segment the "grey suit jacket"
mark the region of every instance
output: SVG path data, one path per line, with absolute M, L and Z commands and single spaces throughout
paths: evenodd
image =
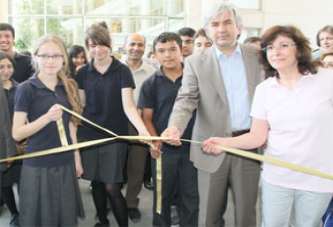
M 175 126 L 183 132 L 194 110 L 197 109 L 197 113 L 192 136 L 192 139 L 202 141 L 210 137 L 215 136 L 223 137 L 231 135 L 231 131 L 229 107 L 223 80 L 221 74 L 218 60 L 214 48 L 210 48 L 198 54 L 194 55 L 187 58 L 185 63 L 182 86 L 179 92 L 169 120 L 169 126 Z M 258 60 L 258 52 L 250 47 L 240 45 L 246 72 L 250 102 L 251 104 L 256 85 L 262 81 L 262 76 L 261 67 Z M 199 145 L 193 143 L 191 146 L 191 159 L 197 168 L 209 172 L 215 172 L 221 164 L 226 154 L 217 156 L 209 155 L 204 153 Z
M 0 81 L 0 159 L 10 156 L 12 156 L 16 154 L 16 147 L 11 134 L 11 121 L 9 113 L 6 95 L 5 95 L 3 87 L 1 80 Z M 0 166 L 0 171 L 2 171 L 6 169 L 6 165 L 2 164 Z

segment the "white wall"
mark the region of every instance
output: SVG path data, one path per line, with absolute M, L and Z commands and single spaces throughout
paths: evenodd
M 8 22 L 8 0 L 0 0 L 0 22 Z
M 240 14 L 242 15 L 243 23 L 245 27 L 265 29 L 273 25 L 281 24 L 282 25 L 291 24 L 296 26 L 301 29 L 304 33 L 311 41 L 314 47 L 316 47 L 315 42 L 315 37 L 318 30 L 327 24 L 333 24 L 333 0 L 315 0 L 317 1 L 309 0 L 261 0 L 261 9 L 259 10 L 240 9 Z M 191 20 L 188 20 L 188 25 L 198 29 L 203 24 L 202 18 L 204 10 L 212 3 L 220 0 L 193 0 L 195 1 L 186 0 L 192 3 L 200 1 L 202 2 L 198 4 L 201 9 L 201 15 L 196 11 L 188 11 L 186 15 Z M 197 6 L 192 6 L 192 8 L 196 8 Z

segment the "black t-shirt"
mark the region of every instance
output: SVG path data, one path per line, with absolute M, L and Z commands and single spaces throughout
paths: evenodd
M 60 104 L 68 108 L 71 108 L 67 98 L 64 86 L 61 82 L 56 86 L 55 91 L 48 89 L 35 75 L 18 86 L 15 97 L 15 112 L 26 112 L 29 123 L 34 121 L 43 115 L 55 104 Z M 56 122 L 52 122 L 28 138 L 27 147 L 27 152 L 33 152 L 62 146 L 59 135 Z M 59 166 L 64 165 L 74 160 L 72 151 L 58 154 L 35 158 L 27 159 L 23 160 L 23 164 L 33 166 L 46 167 Z M 68 142 L 71 144 L 71 140 L 69 130 L 69 124 L 70 116 L 67 112 L 63 112 L 63 122 Z
M 93 122 L 114 132 L 119 135 L 128 135 L 128 120 L 123 108 L 122 101 L 122 96 L 121 92 L 123 88 L 135 88 L 134 80 L 130 70 L 128 67 L 115 58 L 114 57 L 112 63 L 104 74 L 99 73 L 95 68 L 92 62 L 82 67 L 78 72 L 75 78 L 80 89 L 84 90 L 86 99 L 86 104 L 83 111 L 83 116 Z M 80 128 L 79 126 L 78 134 L 80 138 L 87 139 L 97 139 L 106 137 L 110 137 L 110 135 L 90 125 L 84 123 Z
M 153 109 L 153 123 L 156 130 L 159 136 L 167 127 L 170 115 L 172 111 L 174 104 L 176 98 L 178 93 L 179 88 L 181 87 L 182 77 L 180 77 L 175 81 L 171 80 L 163 74 L 161 70 L 157 70 L 156 72 L 143 83 L 140 93 L 138 107 L 141 108 L 146 108 Z M 172 146 L 165 144 L 163 144 L 162 150 L 167 151 L 179 151 L 180 148 L 185 151 L 189 151 L 189 144 L 184 142 L 181 147 Z M 187 139 L 191 139 L 194 120 L 194 114 L 189 122 L 187 127 L 184 132 L 182 138 Z
M 5 89 L 4 89 L 7 99 L 9 110 L 11 121 L 12 121 L 14 110 L 14 102 L 15 94 L 17 89 L 18 83 L 16 81 L 12 80 L 11 79 L 12 83 L 12 87 L 9 90 Z
M 12 78 L 19 83 L 20 83 L 26 80 L 34 74 L 34 71 L 32 65 L 31 57 L 29 57 L 29 56 L 17 53 L 15 53 L 14 57 L 15 69 Z

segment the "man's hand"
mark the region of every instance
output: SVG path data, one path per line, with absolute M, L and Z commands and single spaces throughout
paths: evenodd
M 165 142 L 175 146 L 180 146 L 181 144 L 180 137 L 181 139 L 181 134 L 179 129 L 173 126 L 166 129 L 162 132 L 161 137 L 163 137 L 168 138 L 165 141 Z

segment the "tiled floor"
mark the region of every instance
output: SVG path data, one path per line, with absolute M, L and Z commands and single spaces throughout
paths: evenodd
M 133 223 L 129 220 L 129 227 L 148 227 L 153 225 L 151 224 L 152 218 L 152 192 L 147 190 L 144 187 L 140 195 L 140 209 L 142 213 L 142 217 L 141 221 L 137 223 Z M 95 217 L 95 210 L 89 188 L 89 183 L 86 181 L 80 181 L 80 185 L 82 196 L 83 201 L 86 214 L 86 219 L 80 220 L 79 225 L 81 227 L 93 227 L 96 222 Z M 229 197 L 229 201 L 226 216 L 226 227 L 234 227 L 233 220 L 233 206 L 231 197 Z M 7 209 L 3 209 L 0 214 L 0 227 L 4 227 L 9 226 L 8 224 L 10 219 L 10 215 Z M 111 226 L 115 227 L 117 225 L 113 217 L 112 213 L 109 214 L 109 219 L 111 222 Z

